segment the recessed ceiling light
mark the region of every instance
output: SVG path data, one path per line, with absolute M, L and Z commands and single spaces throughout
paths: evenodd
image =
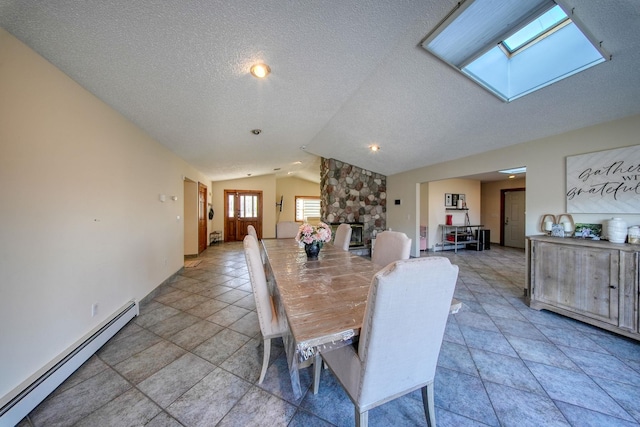
M 507 178 L 512 179 L 513 179 L 517 176 L 514 175 L 511 175 Z
M 259 63 L 254 65 L 250 68 L 250 70 L 251 74 L 255 77 L 260 79 L 264 78 L 270 74 L 271 70 L 269 66 L 263 63 Z
M 259 135 L 262 131 L 261 129 L 254 129 L 250 131 L 252 132 L 251 133 L 255 135 Z
M 301 161 L 297 161 L 292 164 L 297 165 L 302 164 L 302 162 Z
M 376 152 L 380 150 L 380 147 L 378 145 L 374 144 L 372 145 L 370 145 L 369 148 L 372 152 Z

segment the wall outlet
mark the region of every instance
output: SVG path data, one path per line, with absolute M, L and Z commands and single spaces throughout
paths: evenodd
M 93 303 L 91 307 L 91 316 L 94 317 L 97 315 L 98 309 L 98 305 L 97 303 Z

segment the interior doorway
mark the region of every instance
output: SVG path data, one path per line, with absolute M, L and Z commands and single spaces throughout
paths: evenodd
M 242 241 L 247 233 L 247 229 L 248 225 L 252 225 L 256 230 L 258 238 L 262 238 L 262 223 L 263 217 L 262 210 L 262 191 L 252 190 L 224 190 L 224 210 L 225 214 L 224 223 L 224 230 L 225 242 Z
M 501 203 L 502 207 L 501 212 L 501 245 L 511 247 L 525 249 L 525 207 L 526 193 L 524 188 L 514 188 L 512 189 L 505 189 L 501 190 Z
M 198 185 L 198 254 L 204 251 L 207 247 L 207 186 L 199 182 Z

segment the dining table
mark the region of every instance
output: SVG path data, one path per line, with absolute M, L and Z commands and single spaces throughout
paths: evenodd
M 315 362 L 314 393 L 318 391 L 317 379 L 321 362 L 319 355 L 323 352 L 352 344 L 358 337 L 364 317 L 369 289 L 374 275 L 385 266 L 374 264 L 370 258 L 354 254 L 336 247 L 330 243 L 325 243 L 315 261 L 308 259 L 304 249 L 293 239 L 262 239 L 262 245 L 264 250 L 265 268 L 268 283 L 280 324 L 284 330 L 283 339 L 294 397 L 298 400 L 302 395 L 299 370 Z M 460 307 L 460 303 L 454 300 L 450 312 L 456 312 Z

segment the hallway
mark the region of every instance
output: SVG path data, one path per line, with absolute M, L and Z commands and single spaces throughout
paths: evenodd
M 20 423 L 19 427 L 82 426 L 354 426 L 353 405 L 328 370 L 323 370 L 319 394 L 310 393 L 311 367 L 300 372 L 304 395 L 300 400 L 293 399 L 281 340 L 275 340 L 265 381 L 257 386 L 262 358 L 260 333 L 241 243 L 211 245 L 201 255 L 197 266 L 184 269 L 141 306 L 141 313 Z M 461 268 L 454 297 L 463 302 L 463 310 L 450 316 L 438 364 L 435 387 L 436 420 L 439 426 L 639 426 L 640 418 L 640 343 L 552 313 L 529 309 L 523 302 L 525 263 L 524 251 L 492 245 L 491 250 L 428 253 L 424 256 L 446 256 Z M 372 410 L 369 417 L 370 426 L 405 426 L 426 425 L 419 391 Z

